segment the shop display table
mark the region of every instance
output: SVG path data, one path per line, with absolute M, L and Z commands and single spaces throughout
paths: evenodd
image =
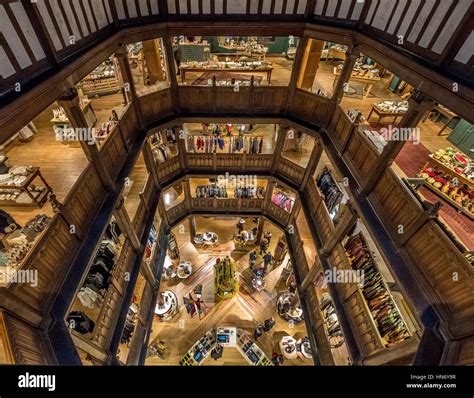
M 192 271 L 192 266 L 191 262 L 187 261 L 181 261 L 177 268 L 176 273 L 178 277 L 179 278 L 183 280 L 188 278 L 191 275 Z
M 252 279 L 252 284 L 253 288 L 257 291 L 261 291 L 264 290 L 266 286 L 266 282 L 265 282 L 263 277 L 255 275 Z
M 293 337 L 289 336 L 283 336 L 279 343 L 279 347 L 281 352 L 285 359 L 296 359 L 298 358 L 298 354 L 297 350 L 296 341 Z
M 294 325 L 302 323 L 304 321 L 302 308 L 297 301 L 297 295 L 294 293 L 287 292 L 280 295 L 277 300 L 277 311 L 281 318 L 289 323 Z
M 182 65 L 180 67 L 182 83 L 184 83 L 186 79 L 186 72 L 214 72 L 218 73 L 227 72 L 250 73 L 252 74 L 260 72 L 262 73 L 266 73 L 268 84 L 271 84 L 271 79 L 273 68 L 271 65 L 265 66 L 261 66 L 254 68 L 249 67 L 229 66 L 220 65 L 215 67 L 207 66 L 200 66 Z
M 178 301 L 176 296 L 173 292 L 169 291 L 165 291 L 161 293 L 161 300 L 158 300 L 154 312 L 157 317 L 162 321 L 168 320 L 172 318 L 178 309 Z
M 218 236 L 216 233 L 212 232 L 206 232 L 202 234 L 196 234 L 194 238 L 194 243 L 198 245 L 208 246 L 209 245 L 217 245 L 218 241 Z
M 398 117 L 402 117 L 406 112 L 407 111 L 387 111 L 380 108 L 377 103 L 375 103 L 370 106 L 372 107 L 370 112 L 367 118 L 367 122 L 369 120 L 373 112 L 374 113 L 378 116 L 378 122 L 380 122 L 382 118 L 391 117 L 393 117 L 393 123 L 396 123 L 395 122 Z
M 21 183 L 16 185 L 0 184 L 0 191 L 6 190 L 11 191 L 22 191 L 15 199 L 11 199 L 11 195 L 5 194 L 0 194 L 0 206 L 23 206 L 28 207 L 32 206 L 41 208 L 46 201 L 51 190 L 51 189 L 41 174 L 39 167 L 32 167 L 31 171 Z M 37 177 L 43 184 L 41 188 L 35 188 L 35 190 L 31 189 L 32 184 Z
M 223 347 L 234 348 L 245 358 L 249 365 L 256 366 L 274 366 L 260 347 L 253 341 L 245 330 L 229 326 L 219 326 L 214 329 L 208 331 L 185 353 L 180 361 L 180 365 L 185 366 L 198 366 L 202 365 L 205 359 L 209 357 L 212 351 L 218 344 Z
M 366 76 L 358 75 L 353 72 L 353 73 L 350 78 L 350 80 L 357 82 L 364 83 L 364 92 L 363 97 L 364 99 L 368 98 L 375 82 L 380 81 L 380 77 L 370 77 Z M 333 88 L 335 87 L 337 80 L 340 75 L 340 70 L 336 67 L 335 66 L 333 73 L 335 75 L 333 84 Z
M 442 115 L 447 118 L 447 120 L 439 131 L 437 135 L 441 136 L 445 129 L 448 127 L 452 120 L 457 119 L 460 117 L 448 109 L 441 105 L 436 105 L 432 110 L 426 113 L 426 114 L 422 120 L 423 122 L 434 112 L 436 112 Z

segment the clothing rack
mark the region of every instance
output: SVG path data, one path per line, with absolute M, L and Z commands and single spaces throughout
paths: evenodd
M 357 234 L 349 237 L 344 245 L 345 250 L 352 267 L 356 270 L 360 270 L 364 272 L 364 284 L 360 289 L 372 317 L 385 347 L 389 347 L 408 339 L 412 334 L 401 314 L 387 284 L 379 270 L 375 260 L 365 237 L 361 231 Z

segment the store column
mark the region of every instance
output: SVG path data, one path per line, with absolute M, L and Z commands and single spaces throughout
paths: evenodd
M 78 94 L 76 88 L 71 88 L 65 95 L 58 100 L 58 103 L 64 110 L 72 127 L 78 131 L 86 131 L 90 134 L 82 134 L 84 139 L 79 139 L 79 142 L 88 160 L 95 168 L 104 186 L 108 192 L 112 192 L 116 189 L 115 184 L 112 180 L 104 164 L 103 164 L 100 152 L 94 142 L 90 144 L 92 140 L 93 130 L 89 128 L 86 120 L 80 106 Z M 77 134 L 76 134 L 77 138 L 82 138 Z
M 322 52 L 324 45 L 325 41 L 309 38 L 305 47 L 302 58 L 301 65 L 297 82 L 297 87 L 302 89 L 311 91 L 313 84 L 319 65 Z
M 179 110 L 179 98 L 177 77 L 177 68 L 175 63 L 173 47 L 172 41 L 170 35 L 165 35 L 163 38 L 163 42 L 166 58 L 167 63 L 169 71 L 170 88 L 172 105 L 173 110 L 176 114 Z
M 290 78 L 288 89 L 288 95 L 286 101 L 286 107 L 288 108 L 291 104 L 297 88 L 297 83 L 300 72 L 303 66 L 303 61 L 305 50 L 308 44 L 309 39 L 307 37 L 303 37 L 299 39 L 298 46 L 295 55 L 292 72 Z
M 143 125 L 143 117 L 140 105 L 139 100 L 134 82 L 132 73 L 128 59 L 128 53 L 126 48 L 127 47 L 123 46 L 115 52 L 115 57 L 119 66 L 120 71 L 124 85 L 125 93 L 131 97 L 131 101 L 137 116 L 137 118 L 141 126 Z
M 303 191 L 310 180 L 314 174 L 321 158 L 323 152 L 323 148 L 322 144 L 319 139 L 315 139 L 315 144 L 313 149 L 307 166 L 306 167 L 302 182 L 299 187 L 300 191 Z
M 333 94 L 329 103 L 327 112 L 326 117 L 326 122 L 329 124 L 333 114 L 336 107 L 341 101 L 343 97 L 344 93 L 344 88 L 348 82 L 350 78 L 355 64 L 357 59 L 360 55 L 359 48 L 355 46 L 346 52 L 346 59 L 343 65 L 340 76 L 338 78 L 334 88 Z
M 142 42 L 143 48 L 143 52 L 146 63 L 148 78 L 151 84 L 164 80 L 164 76 L 163 71 L 161 64 L 161 52 L 160 47 L 158 41 L 160 39 L 156 39 L 147 40 Z
M 301 283 L 301 289 L 302 291 L 306 291 L 310 285 L 315 279 L 319 273 L 323 272 L 322 264 L 321 263 L 318 256 L 316 256 L 315 261 L 313 265 L 304 279 Z
M 290 131 L 292 131 L 290 127 L 286 126 L 283 126 L 279 125 L 278 128 L 277 139 L 275 147 L 273 152 L 273 156 L 271 170 L 271 174 L 275 174 L 276 171 L 278 167 L 278 163 L 280 162 L 281 153 L 283 149 L 285 142 L 287 136 Z M 293 134 L 295 134 L 294 131 Z
M 426 113 L 432 109 L 434 105 L 433 101 L 420 91 L 413 89 L 408 102 L 408 109 L 397 126 L 392 127 L 392 136 L 383 149 L 366 181 L 360 189 L 359 193 L 364 196 L 368 195 L 374 188 L 382 177 L 386 169 L 390 167 L 396 157 L 403 147 L 407 140 L 411 139 L 414 135 L 418 134 L 418 142 L 420 132 L 416 127 Z
M 186 176 L 183 181 L 183 184 L 185 196 L 185 202 L 188 212 L 192 210 L 192 197 L 191 193 L 189 177 L 187 176 Z

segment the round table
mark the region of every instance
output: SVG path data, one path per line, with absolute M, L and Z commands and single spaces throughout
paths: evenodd
M 181 262 L 180 262 L 176 270 L 176 275 L 181 279 L 186 279 L 191 275 L 192 271 L 192 266 L 191 262 L 187 261 L 183 261 Z
M 216 245 L 218 242 L 218 236 L 216 233 L 212 232 L 206 232 L 202 234 L 196 234 L 194 238 L 194 242 L 195 244 L 204 245 Z
M 263 278 L 263 277 L 255 275 L 252 279 L 252 284 L 253 288 L 257 291 L 261 291 L 266 288 L 266 283 Z
M 286 359 L 294 359 L 298 358 L 297 341 L 293 337 L 289 336 L 283 336 L 279 343 L 279 347 L 282 354 Z
M 178 305 L 178 301 L 176 295 L 172 292 L 167 290 L 161 293 L 162 299 L 160 305 L 160 301 L 157 301 L 154 312 L 156 316 L 158 316 L 162 320 L 168 320 L 174 315 L 177 310 Z

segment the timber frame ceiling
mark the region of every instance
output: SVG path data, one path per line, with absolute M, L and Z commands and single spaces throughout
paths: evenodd
M 452 77 L 454 81 L 473 88 L 474 41 L 473 22 L 474 0 L 234 0 L 6 0 L 0 3 L 0 99 L 7 104 L 41 80 L 50 76 L 85 52 L 126 27 L 139 27 L 143 30 L 152 28 L 155 23 L 167 23 L 166 28 L 193 26 L 192 22 L 200 22 L 196 26 L 210 26 L 214 23 L 221 23 L 220 35 L 237 29 L 244 33 L 248 22 L 260 27 L 262 35 L 266 33 L 260 22 L 273 22 L 279 34 L 292 34 L 293 29 L 300 32 L 319 26 L 336 27 L 360 33 L 410 57 L 433 70 Z M 228 29 L 221 30 L 225 21 Z

